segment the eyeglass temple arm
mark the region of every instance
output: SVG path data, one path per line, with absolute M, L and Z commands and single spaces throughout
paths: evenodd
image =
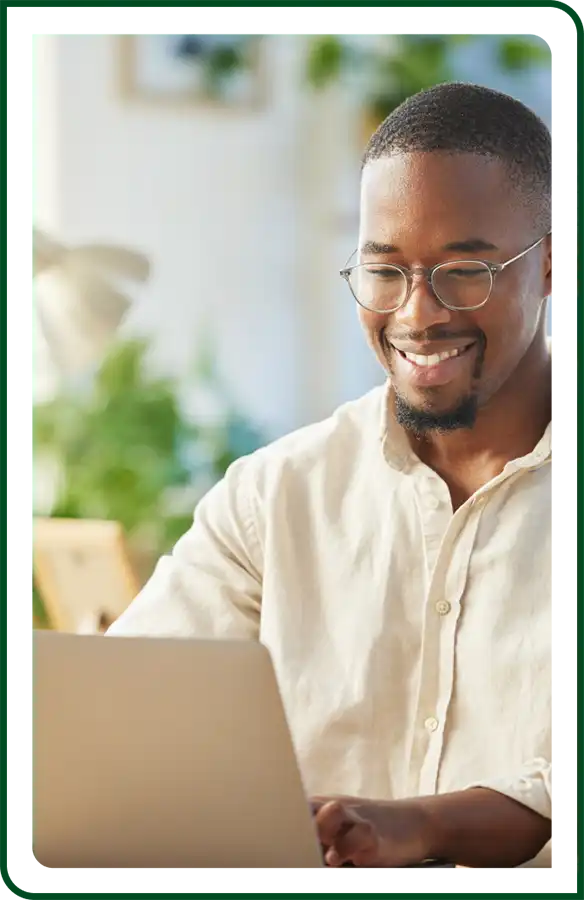
M 507 266 L 521 258 L 534 249 L 547 237 L 551 234 L 551 231 L 537 240 L 537 241 L 521 252 L 511 259 L 502 264 L 496 265 L 496 271 L 500 271 L 504 270 Z

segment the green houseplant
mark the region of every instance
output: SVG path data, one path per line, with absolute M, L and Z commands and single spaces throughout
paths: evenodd
M 109 519 L 119 521 L 126 531 L 139 573 L 146 578 L 157 556 L 169 550 L 191 524 L 194 506 L 211 484 L 218 480 L 237 457 L 253 451 L 262 443 L 262 437 L 228 401 L 214 371 L 210 351 L 199 358 L 192 390 L 202 387 L 219 395 L 221 414 L 212 421 L 196 421 L 185 413 L 180 398 L 180 385 L 171 378 L 150 375 L 147 360 L 149 345 L 145 340 L 129 340 L 114 344 L 95 376 L 64 391 L 52 401 L 37 405 L 34 414 L 34 450 L 37 458 L 50 457 L 58 461 L 59 472 L 51 514 L 56 517 Z M 42 622 L 42 608 L 37 594 L 33 599 L 36 621 Z
M 341 80 L 351 83 L 362 98 L 365 109 L 365 127 L 368 137 L 381 121 L 409 96 L 440 83 L 453 80 L 455 76 L 454 60 L 457 49 L 462 45 L 484 39 L 484 35 L 386 35 L 373 45 L 365 45 L 351 36 L 327 35 L 312 37 L 309 43 L 306 74 L 308 83 L 317 91 Z M 495 61 L 501 70 L 514 73 L 538 66 L 550 64 L 549 48 L 541 40 L 518 36 L 502 36 L 497 38 L 494 48 Z

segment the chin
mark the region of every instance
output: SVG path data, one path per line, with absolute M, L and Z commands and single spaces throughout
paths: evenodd
M 453 385 L 430 387 L 418 386 L 414 387 L 410 384 L 402 386 L 390 373 L 391 382 L 396 394 L 408 405 L 421 411 L 430 412 L 438 414 L 447 413 L 458 406 L 472 391 L 470 385 L 465 387 L 453 389 Z
M 395 412 L 398 423 L 409 431 L 419 436 L 431 433 L 446 433 L 461 429 L 470 429 L 475 425 L 478 409 L 478 399 L 475 393 L 466 393 L 450 403 L 437 403 L 435 397 L 433 402 L 429 398 L 421 399 L 411 399 L 400 393 L 396 386 L 395 399 Z

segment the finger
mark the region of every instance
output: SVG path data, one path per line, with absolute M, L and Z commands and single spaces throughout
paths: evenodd
M 342 804 L 337 801 L 328 801 L 321 806 L 317 811 L 314 819 L 319 839 L 322 844 L 328 847 L 332 846 L 336 841 L 352 827 L 357 818 L 351 811 L 346 809 Z
M 328 802 L 326 798 L 314 797 L 309 799 L 309 803 L 312 815 L 316 815 L 316 814 L 323 805 Z
M 349 796 L 339 795 L 326 796 L 320 795 L 315 795 L 309 798 L 309 804 L 314 815 L 324 804 L 334 801 L 339 802 L 347 806 L 356 799 Z
M 378 857 L 378 836 L 375 828 L 369 821 L 361 820 L 354 823 L 350 829 L 338 837 L 331 849 L 333 861 L 330 865 L 340 865 L 349 861 L 357 866 L 369 866 L 374 865 Z

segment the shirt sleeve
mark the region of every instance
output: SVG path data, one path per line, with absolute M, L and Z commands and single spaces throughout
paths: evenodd
M 552 819 L 552 790 L 551 786 L 552 774 L 552 767 L 550 762 L 542 758 L 536 758 L 526 763 L 520 772 L 508 777 L 503 776 L 491 779 L 484 779 L 467 787 L 482 787 L 494 790 L 507 796 L 528 807 L 548 819 Z
M 468 788 L 482 787 L 496 791 L 505 795 L 551 820 L 552 816 L 551 786 L 552 770 L 551 762 L 541 757 L 526 762 L 521 770 L 513 776 L 504 776 L 481 780 L 467 786 Z M 520 866 L 525 868 L 538 867 L 549 868 L 551 864 L 552 850 L 552 841 L 550 840 L 535 857 Z
M 257 639 L 259 635 L 262 579 L 262 555 L 253 514 L 251 474 L 253 457 L 238 460 L 231 466 L 223 480 L 213 487 L 198 505 L 191 528 L 178 542 L 171 555 L 160 560 L 151 578 L 136 598 L 106 633 L 113 636 L 166 636 Z

